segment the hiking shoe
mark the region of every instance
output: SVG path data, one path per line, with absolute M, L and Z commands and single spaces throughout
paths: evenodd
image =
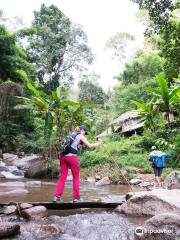
M 59 197 L 54 196 L 52 200 L 53 203 L 59 203 L 57 204 L 63 203 L 63 200 Z
M 73 203 L 79 203 L 83 202 L 83 199 L 79 198 L 75 199 L 74 198 Z

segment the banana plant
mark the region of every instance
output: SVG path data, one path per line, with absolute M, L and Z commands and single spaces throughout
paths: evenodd
M 168 123 L 170 120 L 170 114 L 172 110 L 172 108 L 176 103 L 180 102 L 180 88 L 178 85 L 170 87 L 169 87 L 164 75 L 164 74 L 161 73 L 156 76 L 156 80 L 158 85 L 158 88 L 154 89 L 151 89 L 151 91 L 156 98 L 157 96 L 157 104 L 161 105 L 160 106 L 160 111 L 165 112 L 167 117 Z
M 155 104 L 156 100 L 156 98 L 153 98 L 150 102 L 146 103 L 147 102 L 140 102 L 133 100 L 130 101 L 138 107 L 137 112 L 139 112 L 141 116 L 141 120 L 146 126 L 150 128 L 152 132 L 155 131 L 156 127 L 156 125 L 154 119 L 157 114 L 158 114 L 159 110 L 159 105 L 157 105 Z
M 32 96 L 29 98 L 22 97 L 18 97 L 18 98 L 23 100 L 28 104 L 34 107 L 43 114 L 45 119 L 44 132 L 45 142 L 49 142 L 52 134 L 53 128 L 54 127 L 55 127 L 57 134 L 56 134 L 58 138 L 62 138 L 68 126 L 67 126 L 70 121 L 70 117 L 71 113 L 75 111 L 80 107 L 80 103 L 75 102 L 67 99 L 67 94 L 66 89 L 62 88 L 64 87 L 59 87 L 49 95 L 44 92 L 45 91 L 39 90 L 32 84 L 32 83 L 28 81 L 26 85 L 27 85 L 28 89 L 32 92 Z

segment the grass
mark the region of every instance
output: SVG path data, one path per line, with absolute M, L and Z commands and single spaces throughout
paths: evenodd
M 148 159 L 147 160 L 148 152 L 144 149 L 142 148 L 141 143 L 142 137 L 140 136 L 133 136 L 129 138 L 126 138 L 123 137 L 119 140 L 113 141 L 110 139 L 105 139 L 105 141 L 104 145 L 92 151 L 88 151 L 83 153 L 80 158 L 81 166 L 83 168 L 92 166 L 98 164 L 104 164 L 109 163 L 117 165 L 121 168 L 125 168 L 127 166 L 133 166 L 141 169 L 145 172 L 149 172 L 151 168 Z
M 106 138 L 103 145 L 94 150 L 81 153 L 80 159 L 81 169 L 81 178 L 83 179 L 89 176 L 94 176 L 99 173 L 102 176 L 109 176 L 111 182 L 116 183 L 125 183 L 121 173 L 122 169 L 128 179 L 132 179 L 136 174 L 139 170 L 143 173 L 153 173 L 151 166 L 151 164 L 148 160 L 149 151 L 144 146 L 143 137 L 141 136 L 135 135 L 128 138 L 122 137 L 115 140 L 111 138 Z M 174 170 L 168 163 L 166 168 L 164 169 L 162 178 L 165 178 L 168 174 Z

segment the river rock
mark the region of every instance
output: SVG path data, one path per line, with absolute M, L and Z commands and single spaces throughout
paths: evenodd
M 91 177 L 88 177 L 86 180 L 86 182 L 93 183 L 93 185 L 96 181 L 95 178 Z
M 163 186 L 166 188 L 171 189 L 180 189 L 180 171 L 174 171 L 172 172 L 165 178 Z
M 97 186 L 109 185 L 111 183 L 109 177 L 103 177 L 103 178 L 94 184 Z
M 6 178 L 4 176 L 4 175 L 1 174 L 1 171 L 0 174 L 0 179 Z
M 0 166 L 0 172 L 4 171 L 8 171 L 9 169 L 5 166 Z
M 4 162 L 0 160 L 0 167 L 5 167 L 6 166 L 5 162 Z
M 140 179 L 132 179 L 128 182 L 130 182 L 130 184 L 135 185 L 137 185 L 141 183 L 143 181 Z
M 16 235 L 20 233 L 20 225 L 16 224 L 17 223 L 12 223 L 0 222 L 0 239 L 2 239 Z
M 180 238 L 180 216 L 170 213 L 164 213 L 162 214 L 158 214 L 155 216 L 151 218 L 146 221 L 145 222 L 142 227 L 143 231 L 143 233 L 139 239 L 146 240 L 179 240 Z
M 147 181 L 145 182 L 141 182 L 138 186 L 145 188 L 146 188 L 150 187 L 154 185 L 153 182 L 149 182 Z
M 130 199 L 130 198 L 134 196 L 134 193 L 132 192 L 128 192 L 125 196 L 126 201 Z
M 3 161 L 8 165 L 14 165 L 12 163 L 16 160 L 18 160 L 18 155 L 13 154 L 9 153 L 4 153 L 3 156 Z
M 32 204 L 26 203 L 21 203 L 20 206 L 21 209 L 25 209 L 32 208 L 34 206 Z
M 47 217 L 47 209 L 43 206 L 34 206 L 36 207 L 29 208 L 22 211 L 22 216 L 23 216 L 29 220 L 36 220 L 40 218 Z
M 145 182 L 153 182 L 154 180 L 154 174 L 139 174 L 135 177 L 139 179 L 140 179 Z
M 17 212 L 17 207 L 13 205 L 11 206 L 7 206 L 4 211 L 4 215 L 5 214 L 7 215 L 12 214 Z
M 151 191 L 148 191 L 136 192 L 134 196 L 130 198 L 127 202 L 122 205 L 117 207 L 116 211 L 123 213 L 127 215 L 138 216 L 153 216 L 160 213 L 171 212 L 176 214 L 180 214 L 180 190 L 176 190 L 176 189 L 172 190 L 160 189 L 155 189 Z
M 25 176 L 17 176 L 11 173 L 12 172 L 2 171 L 1 174 L 7 179 L 20 179 L 24 177 Z

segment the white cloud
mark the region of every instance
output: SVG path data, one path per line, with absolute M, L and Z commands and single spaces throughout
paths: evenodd
M 29 24 L 33 17 L 33 10 L 38 10 L 43 2 L 47 5 L 54 4 L 57 6 L 68 16 L 75 22 L 80 24 L 83 26 L 84 30 L 88 36 L 89 44 L 96 56 L 96 60 L 93 65 L 89 69 L 94 69 L 97 73 L 101 75 L 100 84 L 106 89 L 110 86 L 114 85 L 115 81 L 112 77 L 118 74 L 122 67 L 117 62 L 113 61 L 108 53 L 104 49 L 106 41 L 112 36 L 118 32 L 128 32 L 132 34 L 136 37 L 136 41 L 135 48 L 139 47 L 143 41 L 143 26 L 136 22 L 135 13 L 137 11 L 138 7 L 134 4 L 128 0 L 33 0 L 29 1 L 17 0 L 0 0 L 0 6 L 5 12 L 8 17 L 15 16 L 23 17 L 24 21 Z

